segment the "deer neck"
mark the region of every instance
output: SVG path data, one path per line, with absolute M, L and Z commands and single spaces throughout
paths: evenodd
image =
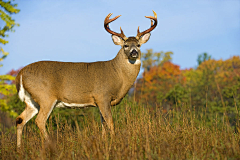
M 124 52 L 125 51 L 121 48 L 117 55 L 113 60 L 115 65 L 119 68 L 120 72 L 122 72 L 123 78 L 127 78 L 128 80 L 128 82 L 132 83 L 131 85 L 133 84 L 136 79 L 138 74 L 140 70 L 141 64 L 140 56 L 135 60 L 130 60 L 126 55 Z

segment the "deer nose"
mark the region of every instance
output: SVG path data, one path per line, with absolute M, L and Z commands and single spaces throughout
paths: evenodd
M 138 53 L 134 48 L 130 54 L 130 56 L 134 58 L 138 57 Z

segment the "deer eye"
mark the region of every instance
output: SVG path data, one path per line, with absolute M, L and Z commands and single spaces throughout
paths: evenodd
M 140 44 L 138 44 L 137 47 L 140 47 Z
M 124 45 L 124 48 L 128 48 L 130 46 L 128 45 Z

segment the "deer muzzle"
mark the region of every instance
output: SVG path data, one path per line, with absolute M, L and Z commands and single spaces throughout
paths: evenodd
M 134 48 L 130 53 L 130 57 L 133 58 L 138 58 L 138 53 Z

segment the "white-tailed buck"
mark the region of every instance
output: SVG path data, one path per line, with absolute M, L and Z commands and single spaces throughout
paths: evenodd
M 114 44 L 122 46 L 120 50 L 115 58 L 109 61 L 102 61 L 90 63 L 76 63 L 68 62 L 42 61 L 33 63 L 23 68 L 16 77 L 16 86 L 18 93 L 20 99 L 25 102 L 26 106 L 25 110 L 16 118 L 17 132 L 17 146 L 20 147 L 23 127 L 28 121 L 38 113 L 36 120 L 36 124 L 40 130 L 45 139 L 49 139 L 45 126 L 46 122 L 54 107 L 70 108 L 94 106 L 95 107 L 99 107 L 101 117 L 102 125 L 105 123 L 112 133 L 114 133 L 114 128 L 111 110 L 111 106 L 117 105 L 127 93 L 135 81 L 140 70 L 141 62 L 141 55 L 140 46 L 148 41 L 150 37 L 150 33 L 157 25 L 157 14 L 153 10 L 154 16 L 145 16 L 151 19 L 151 27 L 143 32 L 139 32 L 139 29 L 136 37 L 126 37 L 121 29 L 121 33 L 117 33 L 109 29 L 109 23 L 110 23 L 120 17 L 120 15 L 115 17 L 116 18 L 109 19 L 112 14 L 110 14 L 105 18 L 104 25 L 105 29 L 111 34 Z

